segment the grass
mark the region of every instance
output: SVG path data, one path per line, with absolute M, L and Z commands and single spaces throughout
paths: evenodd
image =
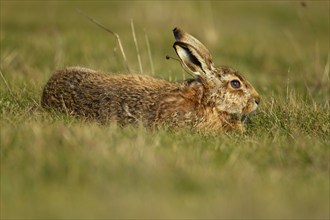
M 127 1 L 121 2 L 85 1 L 81 2 L 1 1 L 1 73 L 3 77 L 0 81 L 1 175 L 1 219 L 18 218 L 92 218 L 222 218 L 329 219 L 329 160 L 330 110 L 329 87 L 329 1 L 306 1 L 305 6 L 297 1 L 267 1 L 171 2 Z M 216 64 L 233 66 L 242 71 L 262 96 L 262 104 L 258 113 L 247 125 L 247 132 L 243 134 L 201 135 L 188 131 L 173 132 L 164 130 L 157 131 L 128 127 L 122 129 L 115 126 L 100 126 L 91 122 L 85 122 L 54 112 L 47 112 L 40 107 L 40 96 L 44 85 L 55 69 L 78 65 L 115 73 L 126 71 L 115 39 L 75 12 L 78 7 L 120 35 L 131 69 L 138 72 L 139 68 L 130 23 L 133 18 L 144 73 L 151 74 L 151 67 L 144 33 L 148 36 L 156 76 L 173 80 L 187 77 L 177 62 L 164 60 L 166 55 L 176 57 L 172 47 L 173 39 L 171 31 L 176 25 L 196 36 L 210 48 Z

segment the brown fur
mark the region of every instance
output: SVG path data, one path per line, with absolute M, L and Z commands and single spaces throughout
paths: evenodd
M 231 68 L 225 67 L 215 67 L 212 62 L 212 58 L 205 46 L 196 39 L 179 29 L 173 29 L 177 40 L 174 46 L 185 68 L 197 75 L 197 78 L 178 82 L 172 82 L 143 75 L 111 75 L 85 68 L 77 67 L 71 67 L 55 72 L 46 85 L 42 94 L 41 103 L 43 107 L 50 108 L 83 118 L 91 119 L 103 123 L 116 122 L 122 125 L 142 123 L 145 127 L 157 127 L 166 126 L 172 128 L 179 128 L 183 127 L 196 129 L 197 131 L 220 132 L 227 130 L 243 130 L 243 125 L 237 116 L 245 115 L 256 110 L 256 105 L 260 100 L 259 96 L 252 86 L 237 72 Z M 236 89 L 231 86 L 231 80 L 239 80 L 242 88 Z

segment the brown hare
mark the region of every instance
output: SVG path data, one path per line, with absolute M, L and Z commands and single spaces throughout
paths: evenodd
M 255 112 L 260 101 L 259 95 L 250 83 L 246 80 L 235 70 L 229 67 L 216 67 L 213 63 L 211 55 L 207 48 L 195 38 L 179 28 L 175 28 L 173 32 L 176 40 L 173 46 L 184 68 L 194 74 L 196 78 L 177 82 L 173 82 L 144 75 L 111 75 L 85 68 L 77 67 L 71 67 L 55 72 L 45 86 L 41 100 L 42 107 L 58 110 L 82 118 L 91 119 L 103 123 L 116 122 L 121 125 L 134 124 L 142 124 L 147 127 L 156 128 L 162 127 L 177 128 L 192 128 L 199 132 L 213 132 L 220 133 L 224 131 L 233 130 L 243 131 L 243 122 L 249 113 Z

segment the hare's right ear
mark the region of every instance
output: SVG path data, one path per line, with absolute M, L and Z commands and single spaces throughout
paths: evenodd
M 179 57 L 184 68 L 188 71 L 200 77 L 207 82 L 212 81 L 212 70 L 214 70 L 214 66 L 212 61 L 212 57 L 210 53 L 206 47 L 202 43 L 192 36 L 177 28 L 176 27 L 173 31 L 176 41 L 173 46 L 176 52 Z

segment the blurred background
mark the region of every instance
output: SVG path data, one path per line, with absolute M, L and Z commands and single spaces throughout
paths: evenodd
M 124 72 L 125 68 L 116 41 L 112 35 L 104 31 L 76 12 L 76 7 L 120 35 L 128 58 L 128 62 L 134 72 L 139 70 L 131 28 L 131 20 L 134 24 L 137 40 L 142 58 L 143 70 L 146 74 L 152 73 L 148 56 L 146 36 L 149 40 L 155 74 L 161 77 L 175 79 L 184 77 L 180 65 L 172 60 L 165 60 L 166 55 L 177 57 L 171 45 L 174 41 L 171 30 L 175 27 L 180 27 L 200 39 L 210 50 L 217 65 L 228 65 L 242 71 L 258 89 L 275 92 L 283 91 L 288 81 L 302 92 L 308 90 L 317 97 L 329 80 L 325 74 L 325 69 L 329 59 L 329 1 L 169 1 L 32 1 L 1 1 L 1 63 L 3 73 L 19 77 L 28 73 L 31 80 L 43 84 L 55 69 L 71 66 L 79 65 L 111 72 Z

